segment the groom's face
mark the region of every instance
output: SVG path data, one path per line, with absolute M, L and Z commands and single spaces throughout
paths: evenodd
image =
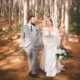
M 32 25 L 36 24 L 35 17 L 32 17 L 31 19 L 31 23 Z

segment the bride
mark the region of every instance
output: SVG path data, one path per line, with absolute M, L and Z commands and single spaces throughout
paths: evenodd
M 46 22 L 46 26 L 47 24 L 46 28 L 44 28 L 42 32 L 43 44 L 44 48 L 42 56 L 41 63 L 40 65 L 42 70 L 45 72 L 46 72 L 46 76 L 48 77 L 52 77 L 56 76 L 56 74 L 60 73 L 63 68 L 63 66 L 60 62 L 60 61 L 57 57 L 56 55 L 58 51 L 58 49 L 60 45 L 60 38 L 57 26 L 55 25 L 57 24 L 54 20 L 54 26 L 52 20 L 51 19 L 47 19 Z

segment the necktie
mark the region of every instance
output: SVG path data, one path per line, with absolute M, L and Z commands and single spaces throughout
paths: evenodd
M 30 26 L 31 30 L 32 32 L 32 26 Z

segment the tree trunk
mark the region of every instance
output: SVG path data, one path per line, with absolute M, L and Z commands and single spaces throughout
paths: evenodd
M 54 16 L 56 20 L 56 24 L 58 20 L 58 5 L 57 4 L 58 0 L 55 0 L 54 3 L 54 13 L 53 18 Z M 58 24 L 55 25 L 58 27 Z M 54 21 L 53 20 L 53 22 L 54 22 Z
M 20 16 L 21 18 L 20 14 L 21 16 L 21 10 L 20 12 L 21 8 L 20 4 L 21 2 L 19 0 L 19 24 L 21 21 Z
M 62 17 L 61 22 L 61 26 L 65 27 L 64 26 L 64 4 L 62 4 L 61 14 L 62 12 L 61 19 Z
M 9 28 L 11 29 L 12 28 L 11 25 L 11 1 L 9 0 Z
M 37 17 L 37 13 L 38 7 L 38 2 L 39 1 L 35 0 L 35 17 Z
M 68 0 L 66 0 L 65 3 L 65 41 L 68 41 Z
M 23 14 L 24 12 L 23 17 L 23 25 L 26 25 L 27 23 L 27 0 L 24 0 L 23 9 Z
M 1 0 L 0 1 L 0 16 L 1 14 Z

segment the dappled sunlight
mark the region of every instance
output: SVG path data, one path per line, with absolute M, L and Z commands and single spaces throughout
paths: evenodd
M 21 43 L 21 39 L 20 38 L 15 41 L 19 44 Z
M 7 57 L 5 60 L 1 61 L 0 62 L 0 69 L 18 69 L 24 66 L 23 61 L 24 61 L 24 57 L 23 56 L 20 56 L 16 57 Z
M 3 58 L 4 57 L 6 57 L 1 60 L 0 61 L 0 78 L 3 79 L 7 79 L 11 77 L 11 79 L 16 80 L 17 80 L 17 78 L 20 80 L 26 80 L 26 73 L 27 75 L 29 70 L 28 63 L 26 56 L 24 55 L 27 55 L 20 50 L 19 51 L 15 51 L 16 45 L 21 42 L 19 41 L 22 39 L 15 37 L 15 40 L 11 41 L 7 43 L 7 40 L 5 40 L 6 44 L 6 47 L 5 45 L 1 46 L 0 45 L 1 52 L 0 50 L 0 54 L 4 54 Z M 65 71 L 64 71 L 60 73 L 54 77 L 54 80 L 76 80 L 74 79 L 80 80 L 78 79 L 80 72 L 79 68 L 80 64 L 79 60 L 80 60 L 79 54 L 80 50 L 80 44 L 75 42 L 70 42 L 70 41 L 68 42 L 64 42 L 64 47 L 72 52 L 70 54 L 71 57 L 67 60 L 63 60 L 61 61 L 65 68 Z M 39 77 L 41 77 L 37 80 L 44 80 L 46 79 L 45 75 L 41 72 L 39 72 Z M 43 51 L 40 51 L 39 57 L 39 61 L 40 63 L 42 52 Z M 29 79 L 32 80 L 32 78 Z M 5 78 L 4 76 L 5 73 Z M 14 50 L 13 48 L 14 46 Z
M 70 80 L 70 78 L 68 76 L 64 75 L 58 75 L 53 79 L 58 80 L 62 80 L 62 79 L 66 80 Z
M 69 41 L 72 42 L 78 42 L 78 39 L 72 39 L 74 38 L 71 39 L 70 37 Z
M 72 42 L 79 42 L 78 36 L 74 35 L 73 36 L 69 35 L 69 41 Z

